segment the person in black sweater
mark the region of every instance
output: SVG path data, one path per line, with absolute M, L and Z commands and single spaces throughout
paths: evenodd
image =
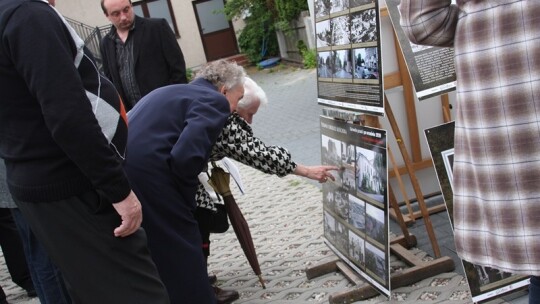
M 0 157 L 5 160 L 8 188 L 14 200 L 33 231 L 63 275 L 67 283 L 72 300 L 77 303 L 169 303 L 168 296 L 147 248 L 146 234 L 140 228 L 142 217 L 140 202 L 132 191 L 122 167 L 127 137 L 126 113 L 118 94 L 111 82 L 100 74 L 91 55 L 82 41 L 59 13 L 44 0 L 2 0 L 0 4 L 0 101 Z

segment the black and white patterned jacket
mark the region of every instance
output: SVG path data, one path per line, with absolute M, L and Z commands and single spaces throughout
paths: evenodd
M 286 176 L 294 171 L 297 165 L 292 161 L 290 153 L 285 148 L 277 146 L 268 146 L 258 138 L 253 136 L 253 131 L 249 124 L 235 112 L 229 116 L 228 120 L 217 140 L 211 152 L 210 161 L 216 161 L 228 157 L 268 174 L 274 174 L 280 177 Z M 215 210 L 214 205 L 210 195 L 206 191 L 201 183 L 199 183 L 196 196 L 197 207 L 200 207 Z

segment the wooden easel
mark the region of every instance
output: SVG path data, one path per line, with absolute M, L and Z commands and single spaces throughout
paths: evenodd
M 390 206 L 390 213 L 400 226 L 403 235 L 390 240 L 390 252 L 412 267 L 390 277 L 390 285 L 392 289 L 408 285 L 444 272 L 448 272 L 456 269 L 453 260 L 446 256 L 442 258 L 430 218 L 430 214 L 447 209 L 444 204 L 427 209 L 416 175 L 414 171 L 432 166 L 431 158 L 421 160 L 413 87 L 395 32 L 394 39 L 398 61 L 399 71 L 384 76 L 384 85 L 385 90 L 403 85 L 407 113 L 408 128 L 411 134 L 412 160 L 410 159 L 390 104 L 384 95 L 385 112 L 393 132 L 404 162 L 404 167 L 398 168 L 389 147 L 388 152 L 394 169 L 389 173 L 389 177 L 397 177 L 401 191 L 405 192 L 401 179 L 401 175 L 408 174 L 421 211 L 413 213 L 406 198 L 406 202 L 409 212 L 408 219 L 403 216 L 391 186 L 388 190 Z M 344 262 L 339 259 L 332 259 L 306 269 L 306 277 L 310 279 L 332 272 L 339 271 L 345 275 L 356 287 L 332 294 L 329 298 L 329 303 L 349 303 L 369 298 L 380 294 L 377 290 L 369 284 L 365 284 L 361 278 Z M 423 261 L 407 250 L 416 245 L 416 237 L 408 232 L 407 224 L 422 216 L 435 257 L 432 261 Z M 444 96 L 442 100 L 443 108 L 443 117 L 444 121 L 450 121 L 448 96 Z M 366 115 L 364 123 L 367 126 L 380 127 L 378 117 Z M 384 7 L 381 11 L 381 16 L 388 16 L 388 10 Z M 407 193 L 403 193 L 405 198 Z

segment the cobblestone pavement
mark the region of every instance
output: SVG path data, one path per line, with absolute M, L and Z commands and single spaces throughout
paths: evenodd
M 245 258 L 232 229 L 226 233 L 213 235 L 209 268 L 218 278 L 218 283 L 222 288 L 239 290 L 241 297 L 236 303 L 275 303 L 328 302 L 329 295 L 355 287 L 340 273 L 331 273 L 308 281 L 305 274 L 305 268 L 336 256 L 323 242 L 322 197 L 318 183 L 295 176 L 282 178 L 266 175 L 246 166 L 240 165 L 243 178 L 247 191 L 246 195 L 234 194 L 250 225 L 267 288 L 263 290 Z M 291 152 L 295 161 L 309 165 L 320 164 L 320 142 L 319 117 L 321 110 L 316 101 L 316 71 L 290 68 L 250 72 L 250 76 L 266 91 L 270 103 L 255 116 L 253 124 L 254 134 L 269 144 L 284 146 Z M 396 290 L 392 294 L 391 302 L 410 303 L 437 303 L 449 301 L 453 303 L 470 303 L 468 287 L 462 275 L 452 272 L 439 275 Z M 388 303 L 389 299 L 383 295 L 359 303 Z M 407 266 L 392 256 L 391 268 L 397 271 Z M 421 259 L 432 259 L 426 253 L 418 249 L 412 249 Z
M 263 276 L 267 288 L 263 289 L 246 260 L 232 229 L 224 234 L 215 234 L 212 239 L 209 270 L 218 276 L 218 283 L 221 288 L 238 290 L 242 296 L 237 303 L 290 303 L 311 302 L 322 303 L 327 302 L 329 295 L 354 287 L 341 273 L 332 273 L 309 280 L 305 277 L 305 269 L 335 256 L 324 243 L 322 236 L 323 232 L 322 213 L 322 196 L 319 188 L 295 176 L 280 178 L 268 176 L 248 167 L 241 165 L 241 172 L 247 191 L 244 196 L 236 192 L 234 195 L 248 222 L 253 236 Z M 455 273 L 444 273 L 409 286 L 395 290 L 391 300 L 403 303 L 437 303 L 452 299 L 452 303 L 471 303 L 468 299 L 468 288 L 462 276 Z M 359 303 L 387 303 L 388 299 L 382 295 Z M 404 263 L 392 257 L 391 266 L 395 270 L 407 267 Z M 423 252 L 415 248 L 414 253 L 421 259 L 431 259 Z
M 327 303 L 330 295 L 355 287 L 341 273 L 337 272 L 307 280 L 304 269 L 336 256 L 323 242 L 322 199 L 320 187 L 317 183 L 293 175 L 282 178 L 267 175 L 246 166 L 239 166 L 247 192 L 242 196 L 233 185 L 233 193 L 250 226 L 266 286 L 262 288 L 247 261 L 232 229 L 225 233 L 213 235 L 209 263 L 209 271 L 217 275 L 219 287 L 227 289 L 237 289 L 240 293 L 240 299 L 234 303 Z M 253 127 L 254 133 L 268 144 L 280 145 L 288 148 L 297 162 L 309 165 L 320 164 L 320 149 L 319 116 L 321 109 L 316 103 L 316 93 L 315 70 L 306 70 L 291 68 L 278 68 L 271 71 L 249 70 L 250 75 L 267 91 L 270 103 L 255 116 Z M 462 275 L 454 272 L 440 274 L 408 286 L 393 290 L 391 300 L 381 295 L 358 303 L 470 303 L 468 296 L 469 290 Z M 28 299 L 23 290 L 10 281 L 4 262 L 0 259 L 0 284 L 6 292 L 10 303 L 39 303 L 38 299 Z M 391 267 L 395 272 L 408 266 L 391 256 Z M 413 247 L 412 252 L 424 261 L 432 258 L 422 250 Z M 508 303 L 498 299 L 496 303 Z

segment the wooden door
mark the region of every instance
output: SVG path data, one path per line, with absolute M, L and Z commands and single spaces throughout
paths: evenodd
M 226 17 L 222 11 L 224 7 L 224 0 L 198 0 L 193 2 L 194 9 L 207 61 L 210 61 L 235 55 L 239 53 L 239 51 L 233 26 L 231 22 Z

